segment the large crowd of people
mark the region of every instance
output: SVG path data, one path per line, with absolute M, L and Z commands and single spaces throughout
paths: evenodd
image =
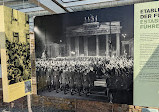
M 105 95 L 109 95 L 109 99 L 112 100 L 113 95 L 109 93 L 116 93 L 113 91 L 119 91 L 121 90 L 130 91 L 134 88 L 132 87 L 133 83 L 133 58 L 119 57 L 58 57 L 60 58 L 44 59 L 37 59 L 36 62 L 37 81 L 38 87 L 38 91 L 43 91 L 47 89 L 49 91 L 55 90 L 56 92 L 63 91 L 65 95 L 69 92 L 66 91 L 69 91 L 73 96 L 76 92 L 80 95 L 82 94 L 80 93 L 85 93 L 87 97 L 87 95 L 91 94 L 91 89 L 95 87 L 96 86 L 94 82 L 99 79 L 104 79 L 105 81 Z

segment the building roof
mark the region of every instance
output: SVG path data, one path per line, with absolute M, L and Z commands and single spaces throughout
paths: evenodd
M 78 11 L 88 10 L 101 8 L 112 7 L 126 5 L 130 5 L 136 3 L 147 2 L 154 1 L 152 0 L 0 0 L 0 5 L 4 5 L 20 11 L 25 13 L 29 14 L 30 18 L 29 20 L 30 24 L 30 28 L 32 31 L 34 26 L 34 22 L 33 20 L 34 16 L 39 16 L 44 15 L 55 14 L 71 12 Z

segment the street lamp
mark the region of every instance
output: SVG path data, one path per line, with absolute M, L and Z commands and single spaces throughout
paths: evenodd
M 125 47 L 125 46 L 124 44 L 124 49 L 123 54 L 126 56 L 127 55 Z M 125 39 L 127 35 L 128 34 L 122 34 L 122 36 L 124 39 L 125 42 Z
M 128 34 L 122 34 L 122 35 L 124 39 L 125 41 L 125 39 L 127 35 Z
M 60 53 L 59 51 L 60 57 L 62 57 L 62 53 L 63 55 L 62 50 L 62 46 L 63 48 L 62 43 L 64 41 L 60 40 L 59 41 L 60 43 L 59 44 L 60 48 L 59 46 Z

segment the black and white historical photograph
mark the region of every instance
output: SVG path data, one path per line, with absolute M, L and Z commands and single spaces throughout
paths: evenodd
M 35 42 L 36 64 L 37 88 L 38 95 L 45 96 L 56 97 L 85 100 L 107 102 L 111 103 L 128 104 L 133 104 L 133 78 L 134 36 L 134 8 L 133 4 L 128 6 L 124 6 L 101 9 L 85 11 L 62 14 L 49 15 L 36 17 L 34 21 L 35 23 L 34 31 L 35 33 Z

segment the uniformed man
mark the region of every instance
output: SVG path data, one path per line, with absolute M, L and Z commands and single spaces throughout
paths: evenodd
M 88 94 L 90 90 L 89 91 L 90 87 L 90 80 L 89 73 L 89 69 L 85 69 L 83 73 L 83 89 L 85 93 L 86 96 L 88 96 Z
M 51 69 L 50 73 L 51 71 L 50 75 L 51 85 L 51 89 L 53 89 L 54 91 L 55 87 L 54 76 L 54 67 L 52 65 Z
M 74 79 L 75 73 L 73 69 L 74 68 L 70 68 L 69 81 L 69 86 L 71 94 L 72 96 L 75 88 L 74 80 L 76 79 Z
M 47 84 L 48 91 L 51 92 L 51 68 L 48 68 L 46 72 L 46 76 Z
M 90 67 L 90 70 L 88 74 L 90 79 L 90 86 L 91 88 L 94 87 L 94 82 L 96 78 L 96 75 L 93 69 L 93 67 Z
M 60 72 L 57 66 L 54 68 L 54 77 L 55 89 L 58 94 L 59 91 L 58 90 L 60 87 L 59 76 L 60 78 Z
M 76 69 L 75 74 L 76 79 L 75 77 L 76 82 L 76 86 L 78 91 L 79 96 L 81 96 L 82 85 L 83 77 L 82 79 L 83 74 L 82 76 L 83 73 L 81 69 Z
M 38 92 L 40 89 L 39 85 L 40 87 L 40 68 L 38 67 L 36 68 L 37 80 L 37 88 Z
M 65 91 L 67 82 L 66 74 L 66 70 L 64 68 L 63 71 L 61 74 L 61 87 L 64 92 L 65 95 L 66 89 Z
M 45 75 L 45 69 L 46 68 L 42 67 L 41 72 L 41 82 L 40 80 L 41 84 L 41 90 L 44 91 L 45 89 L 45 82 L 46 82 L 45 78 L 46 80 Z

